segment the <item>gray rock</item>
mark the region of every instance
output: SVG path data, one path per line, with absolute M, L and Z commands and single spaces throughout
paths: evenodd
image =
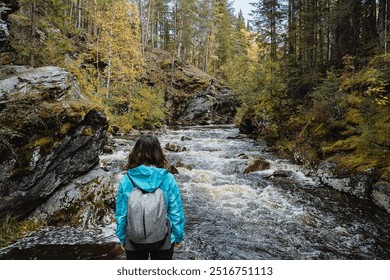
M 19 9 L 19 3 L 15 0 L 1 0 L 0 3 L 0 65 L 12 64 L 15 60 L 15 54 L 10 46 L 8 38 L 9 36 L 9 25 L 8 16 L 14 12 Z
M 337 165 L 333 163 L 329 160 L 322 162 L 318 167 L 316 176 L 320 179 L 322 183 L 331 187 L 337 190 L 348 193 L 360 198 L 365 199 L 369 198 L 370 193 L 372 185 L 372 180 L 371 171 L 367 170 L 365 174 L 352 174 L 345 170 L 340 169 Z
M 188 136 L 181 136 L 180 140 L 183 141 L 192 140 L 192 138 Z
M 180 152 L 187 151 L 187 148 L 185 147 L 183 147 L 174 143 L 167 143 L 164 148 L 169 151 L 176 152 Z
M 293 175 L 293 171 L 289 170 L 278 170 L 274 172 L 273 172 L 271 176 L 276 177 L 284 177 L 282 178 L 292 177 Z
M 169 125 L 196 125 L 219 124 L 229 124 L 233 123 L 237 108 L 239 103 L 232 90 L 228 88 L 225 84 L 217 80 L 206 73 L 191 65 L 176 60 L 172 69 L 172 57 L 170 53 L 162 50 L 153 49 L 149 51 L 145 52 L 145 56 L 147 68 L 141 80 L 152 87 L 157 85 L 161 88 L 166 88 L 165 93 L 166 123 Z
M 114 220 L 115 201 L 117 189 L 121 175 L 107 173 L 102 169 L 97 167 L 86 174 L 72 180 L 68 184 L 53 195 L 44 203 L 37 208 L 29 218 L 44 220 L 50 225 L 56 226 L 67 225 L 72 225 L 76 227 L 81 227 L 85 229 L 96 229 L 96 227 L 103 227 L 111 224 Z
M 50 196 L 63 184 L 73 178 L 88 171 L 99 162 L 99 154 L 106 136 L 108 121 L 104 114 L 92 107 L 89 102 L 81 93 L 75 78 L 63 69 L 56 67 L 48 67 L 25 69 L 9 66 L 1 72 L 4 78 L 0 81 L 0 220 L 10 213 L 14 215 L 23 217 L 27 215 Z
M 232 91 L 226 88 L 213 88 L 206 91 L 194 93 L 188 101 L 185 109 L 179 118 L 182 123 L 186 125 L 222 124 L 227 124 L 232 123 L 236 112 L 237 102 L 233 95 Z
M 372 198 L 375 204 L 383 208 L 388 212 L 390 213 L 390 183 L 383 180 L 379 180 L 373 187 L 372 194 Z
M 216 101 L 215 97 L 211 96 L 206 93 L 196 93 L 188 102 L 187 107 L 183 113 L 183 119 L 184 123 L 191 124 L 197 123 L 206 124 L 210 124 L 211 122 L 213 111 L 213 105 Z
M 255 160 L 248 165 L 243 172 L 244 174 L 254 172 L 265 170 L 269 169 L 270 167 L 270 163 L 264 159 L 263 158 L 259 158 Z

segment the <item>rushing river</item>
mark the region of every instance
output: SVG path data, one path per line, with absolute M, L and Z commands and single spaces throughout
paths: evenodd
M 182 247 L 176 251 L 175 259 L 346 259 L 390 259 L 390 215 L 372 204 L 326 187 L 305 176 L 298 165 L 293 164 L 287 160 L 278 158 L 270 152 L 266 145 L 246 138 L 239 137 L 238 130 L 230 126 L 212 126 L 208 127 L 189 127 L 169 130 L 158 135 L 163 147 L 168 143 L 186 148 L 183 152 L 166 152 L 169 159 L 177 167 L 179 174 L 175 175 L 180 188 L 187 221 L 185 230 L 186 234 Z M 88 259 L 123 258 L 123 253 L 112 243 L 65 244 L 57 245 L 58 258 Z M 124 161 L 134 142 L 117 139 L 115 154 L 102 156 L 102 163 L 114 169 L 115 164 Z M 270 164 L 270 169 L 246 174 L 242 172 L 254 158 L 265 158 Z M 56 245 L 39 244 L 30 250 L 40 250 L 40 255 L 35 253 L 34 258 L 56 258 L 46 253 Z M 18 258 L 14 251 L 3 258 Z M 109 233 L 111 240 L 115 240 L 112 229 Z

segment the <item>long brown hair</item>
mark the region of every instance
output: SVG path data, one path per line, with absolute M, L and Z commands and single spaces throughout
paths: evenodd
M 148 134 L 144 134 L 139 137 L 134 146 L 128 157 L 128 162 L 126 166 L 127 169 L 135 168 L 141 165 L 155 166 L 161 168 L 169 168 L 168 162 L 164 154 L 159 141 L 156 136 Z

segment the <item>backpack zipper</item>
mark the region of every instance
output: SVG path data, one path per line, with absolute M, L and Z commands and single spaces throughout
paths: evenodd
M 147 236 L 146 232 L 146 228 L 145 213 L 145 209 L 142 210 L 144 210 L 143 213 L 143 222 L 144 234 L 144 238 L 146 241 Z

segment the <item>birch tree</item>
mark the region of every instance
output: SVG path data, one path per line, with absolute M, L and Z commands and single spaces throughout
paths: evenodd
M 99 47 L 96 51 L 99 55 L 101 61 L 105 62 L 106 66 L 103 74 L 106 91 L 104 96 L 108 98 L 113 86 L 122 85 L 134 80 L 139 74 L 141 69 L 142 63 L 141 46 L 139 41 L 140 33 L 138 12 L 136 6 L 123 0 L 112 0 L 107 2 L 103 9 L 98 23 L 100 32 L 97 34 L 97 38 Z

